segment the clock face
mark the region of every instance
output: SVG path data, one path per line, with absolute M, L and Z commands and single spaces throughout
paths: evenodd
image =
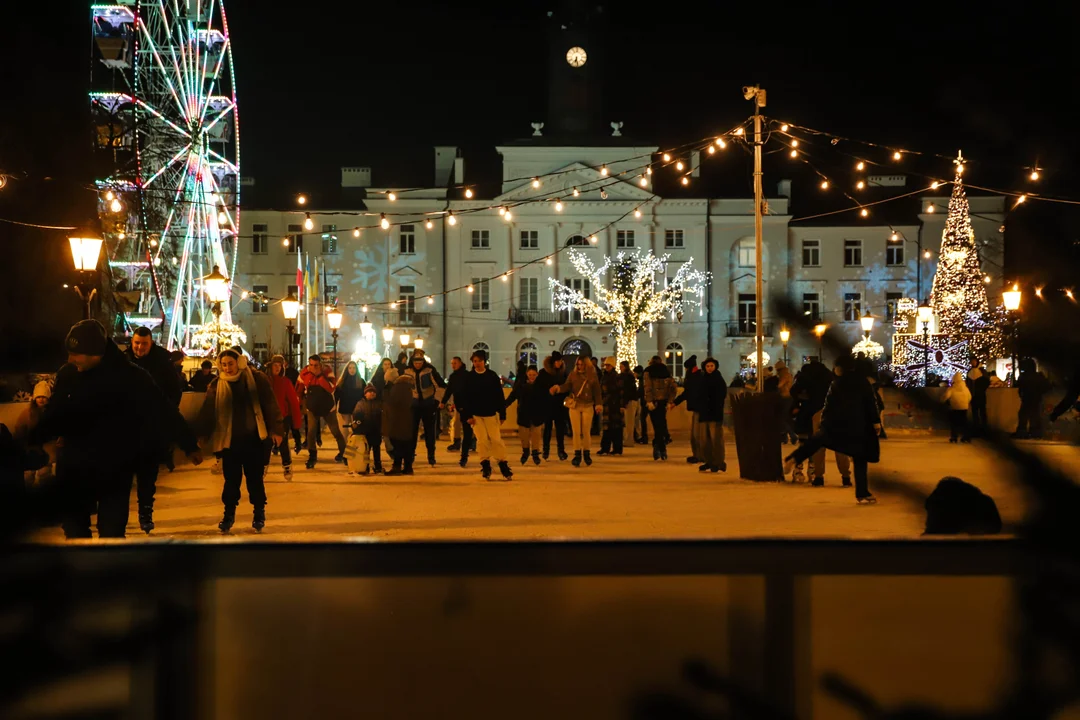
M 575 46 L 567 51 L 566 58 L 568 64 L 575 68 L 583 66 L 587 60 L 587 54 L 585 50 L 579 46 Z

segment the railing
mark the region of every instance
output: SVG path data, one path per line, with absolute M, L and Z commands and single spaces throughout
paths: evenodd
M 385 325 L 395 327 L 429 327 L 429 313 L 421 312 L 400 311 L 384 313 L 384 321 Z
M 591 325 L 596 324 L 595 320 L 581 317 L 580 313 L 566 310 L 533 310 L 510 307 L 508 319 L 511 325 Z
M 754 337 L 756 326 L 754 322 L 750 321 L 732 321 L 727 323 L 727 337 Z M 771 337 L 773 333 L 773 328 L 771 323 L 763 323 L 763 336 L 767 337 Z

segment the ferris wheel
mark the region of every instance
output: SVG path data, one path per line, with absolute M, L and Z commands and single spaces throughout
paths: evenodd
M 236 231 L 239 225 L 239 128 L 231 44 L 222 0 L 122 0 L 91 6 L 93 42 L 90 99 L 98 149 L 102 156 L 105 178 L 99 181 L 99 211 L 108 252 L 113 295 L 126 325 L 160 326 L 162 341 L 171 349 L 200 350 L 195 330 L 212 322 L 231 326 L 229 302 L 222 303 L 220 317 L 214 319 L 200 280 L 217 268 L 231 279 L 234 275 Z

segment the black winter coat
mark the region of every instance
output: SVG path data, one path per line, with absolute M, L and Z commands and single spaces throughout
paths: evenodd
M 812 430 L 812 417 L 823 408 L 835 376 L 821 362 L 815 361 L 805 365 L 796 376 L 791 389 L 791 396 L 798 405 L 796 416 L 796 431 L 801 434 L 810 434 Z
M 549 394 L 539 385 L 539 378 L 531 383 L 524 380 L 516 384 L 504 403 L 507 408 L 514 402 L 518 402 L 517 423 L 519 427 L 532 427 L 543 425 L 546 419 L 549 402 Z
M 168 399 L 146 371 L 129 362 L 115 344 L 109 341 L 100 365 L 81 373 L 72 365 L 66 364 L 58 371 L 51 398 L 39 423 L 30 433 L 28 444 L 39 445 L 56 438 L 63 438 L 63 445 L 57 461 L 64 466 L 84 469 L 130 467 L 141 461 L 161 458 L 169 443 L 176 442 L 187 454 L 198 449 L 197 440 L 176 406 Z
M 446 391 L 443 398 L 444 404 L 460 404 L 462 395 L 464 391 L 464 385 L 465 379 L 469 371 L 463 364 L 460 368 L 451 372 L 447 379 L 446 386 Z
M 458 404 L 461 410 L 461 419 L 466 421 L 475 416 L 480 417 L 491 417 L 498 415 L 500 419 L 504 421 L 506 417 L 505 400 L 502 390 L 502 383 L 498 374 L 488 368 L 484 373 L 468 372 L 464 382 L 463 396 L 459 399 Z
M 560 386 L 565 382 L 567 375 L 565 366 L 561 369 L 555 367 L 551 356 L 545 358 L 536 382 L 546 395 L 548 399 L 546 403 L 548 417 L 556 416 L 559 411 L 566 396 L 566 393 L 558 393 L 554 396 L 550 396 L 550 388 L 554 386 Z
M 622 384 L 622 404 L 624 408 L 632 402 L 638 399 L 639 395 L 638 382 L 636 376 L 631 372 L 619 372 L 619 378 Z
M 161 346 L 156 344 L 152 344 L 149 352 L 143 358 L 137 358 L 129 347 L 123 354 L 129 362 L 146 371 L 151 377 L 160 390 L 173 405 L 179 406 L 183 388 L 177 371 L 171 360 L 170 353 Z
M 383 413 L 382 402 L 379 398 L 372 400 L 363 397 L 356 405 L 353 412 L 353 419 L 352 432 L 369 437 L 380 437 L 382 433 L 382 417 Z
M 684 396 L 693 391 L 699 398 L 697 411 L 701 422 L 723 422 L 727 391 L 727 384 L 720 371 L 716 369 L 713 373 L 701 372 L 693 373 L 701 376 L 692 391 L 690 388 L 684 389 Z
M 861 374 L 851 373 L 837 377 L 829 391 L 822 414 L 820 431 L 821 443 L 827 448 L 856 459 L 862 459 L 872 463 L 878 462 L 880 457 L 878 435 L 873 426 L 879 422 L 879 414 L 873 389 Z
M 338 412 L 342 414 L 351 415 L 354 411 L 357 404 L 364 399 L 364 391 L 366 387 L 366 383 L 359 373 L 350 376 L 345 369 L 341 383 L 335 387 L 334 395 L 338 405 Z
M 695 368 L 685 376 L 683 383 L 683 391 L 679 397 L 674 401 L 675 406 L 686 402 L 687 411 L 702 413 L 703 399 L 700 392 L 704 371 Z M 726 382 L 723 389 L 726 397 Z

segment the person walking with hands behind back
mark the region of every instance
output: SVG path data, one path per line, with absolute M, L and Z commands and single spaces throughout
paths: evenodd
M 219 376 L 209 387 L 198 421 L 203 436 L 209 436 L 212 451 L 221 454 L 224 485 L 221 499 L 224 506 L 223 518 L 218 526 L 222 532 L 228 532 L 235 523 L 236 508 L 241 498 L 240 487 L 242 480 L 246 480 L 249 499 L 253 507 L 253 528 L 260 532 L 266 524 L 265 507 L 267 500 L 264 481 L 273 443 L 279 445 L 284 441 L 284 428 L 281 410 L 270 381 L 264 373 L 251 371 L 244 356 L 231 349 L 219 354 Z
M 506 419 L 506 404 L 499 375 L 487 367 L 487 353 L 478 349 L 471 357 L 473 371 L 467 374 L 464 385 L 464 399 L 460 406 L 463 421 L 472 426 L 477 442 L 477 452 L 481 459 L 482 474 L 485 479 L 492 480 L 491 460 L 497 461 L 503 480 L 509 481 L 513 475 L 507 460 L 507 449 L 501 437 L 501 424 Z
M 578 357 L 574 369 L 561 385 L 553 385 L 550 390 L 551 395 L 566 394 L 564 405 L 569 411 L 573 438 L 574 456 L 572 463 L 575 467 L 579 467 L 583 460 L 587 466 L 592 464 L 591 455 L 591 426 L 594 413 L 603 413 L 601 388 L 593 364 L 586 358 Z

